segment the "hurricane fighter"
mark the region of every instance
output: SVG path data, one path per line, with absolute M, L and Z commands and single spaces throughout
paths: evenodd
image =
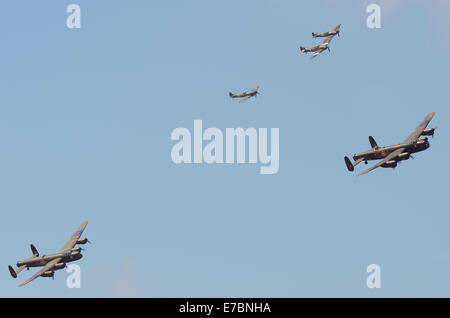
M 376 160 L 383 159 L 374 166 L 359 174 L 359 176 L 367 173 L 379 167 L 388 168 L 395 168 L 400 161 L 407 160 L 412 157 L 411 154 L 423 151 L 429 148 L 430 145 L 427 137 L 421 137 L 424 136 L 434 136 L 435 130 L 437 128 L 426 128 L 436 112 L 432 112 L 425 117 L 425 118 L 407 138 L 401 143 L 395 145 L 383 147 L 379 147 L 373 137 L 369 135 L 369 141 L 371 145 L 372 149 L 362 153 L 355 154 L 353 157 L 353 164 L 347 156 L 344 157 L 345 163 L 349 171 L 354 171 L 354 167 L 358 164 L 364 161 L 367 164 L 369 160 Z
M 341 24 L 339 24 L 331 31 L 320 33 L 319 34 L 312 32 L 312 36 L 313 38 L 322 37 L 334 36 L 336 35 L 340 36 L 340 28 Z
M 234 94 L 231 92 L 229 93 L 229 97 L 232 98 L 242 98 L 239 102 L 241 103 L 246 101 L 247 100 L 251 97 L 255 96 L 255 97 L 260 93 L 258 92 L 259 86 L 256 86 L 254 89 L 248 92 L 243 92 L 238 94 Z
M 9 272 L 13 278 L 17 278 L 17 276 L 25 267 L 28 271 L 30 267 L 43 267 L 40 271 L 18 286 L 20 287 L 41 276 L 44 277 L 50 277 L 54 278 L 54 273 L 56 270 L 60 270 L 66 267 L 66 263 L 77 261 L 82 258 L 81 249 L 80 247 L 74 247 L 78 244 L 85 244 L 90 241 L 86 238 L 80 238 L 88 223 L 87 221 L 84 221 L 59 252 L 53 254 L 40 256 L 36 248 L 33 244 L 30 245 L 33 255 L 29 258 L 16 262 L 17 270 L 15 271 L 12 266 L 8 266 Z

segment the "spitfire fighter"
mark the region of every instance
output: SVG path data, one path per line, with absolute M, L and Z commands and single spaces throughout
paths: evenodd
M 423 136 L 434 136 L 435 128 L 426 128 L 429 123 L 435 114 L 435 112 L 430 112 L 425 118 L 407 138 L 406 140 L 399 144 L 383 147 L 379 147 L 372 136 L 369 136 L 369 141 L 372 147 L 372 149 L 368 151 L 354 155 L 353 158 L 354 162 L 352 163 L 348 157 L 344 157 L 345 162 L 348 170 L 353 172 L 355 166 L 363 161 L 367 164 L 369 160 L 374 160 L 383 159 L 374 166 L 359 174 L 359 176 L 367 173 L 379 167 L 388 168 L 395 168 L 399 162 L 411 158 L 412 153 L 420 152 L 426 150 L 430 145 L 427 137 L 420 138 Z
M 229 97 L 232 98 L 242 98 L 239 102 L 241 103 L 246 101 L 247 100 L 251 97 L 255 96 L 255 97 L 260 93 L 258 92 L 259 86 L 256 86 L 254 89 L 248 92 L 238 93 L 240 94 L 234 94 L 231 92 L 229 93 Z
M 85 244 L 90 241 L 86 238 L 80 239 L 81 236 L 88 223 L 85 220 L 58 253 L 39 256 L 39 253 L 33 244 L 30 245 L 33 256 L 27 259 L 17 262 L 17 271 L 14 270 L 12 266 L 8 266 L 10 273 L 13 278 L 17 278 L 17 274 L 26 268 L 28 271 L 30 267 L 43 267 L 42 269 L 30 278 L 18 286 L 20 287 L 32 281 L 40 276 L 45 277 L 50 277 L 54 278 L 54 273 L 56 270 L 60 270 L 66 267 L 66 263 L 76 261 L 82 258 L 81 249 L 82 248 L 74 246 L 78 244 Z
M 318 34 L 312 33 L 313 37 L 313 38 L 320 37 L 326 37 L 323 42 L 322 44 L 314 46 L 310 48 L 306 48 L 300 45 L 300 49 L 301 53 L 305 53 L 314 52 L 314 53 L 310 58 L 310 59 L 314 59 L 315 57 L 321 53 L 326 50 L 330 51 L 329 44 L 333 37 L 337 34 L 339 35 L 340 31 L 340 23 L 335 29 L 331 31 Z
M 312 32 L 312 36 L 313 38 L 322 37 L 334 36 L 336 35 L 340 36 L 340 28 L 341 24 L 339 24 L 331 31 L 325 32 L 318 34 Z

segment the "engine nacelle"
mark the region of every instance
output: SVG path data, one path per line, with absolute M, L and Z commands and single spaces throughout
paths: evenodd
M 77 252 L 72 252 L 70 256 L 69 255 L 69 260 L 68 260 L 69 262 L 78 260 L 82 258 L 84 256 L 81 253 Z
M 64 263 L 57 263 L 53 268 L 53 270 L 60 270 L 65 268 L 66 264 Z
M 404 152 L 406 153 L 400 153 L 402 154 L 398 155 L 398 161 L 408 160 L 410 157 L 410 153 Z
M 381 166 L 384 168 L 395 168 L 397 165 L 397 161 L 395 160 L 392 160 L 388 161 Z
M 82 249 L 79 247 L 75 248 L 72 248 L 71 252 L 74 253 L 75 252 L 76 253 L 80 253 Z
M 425 129 L 422 133 L 421 135 L 424 136 L 434 136 L 435 128 L 427 128 L 429 129 Z
M 76 244 L 85 244 L 89 241 L 88 240 L 87 238 L 85 238 L 77 240 Z
M 47 271 L 45 272 L 40 276 L 45 277 L 54 277 L 54 271 Z

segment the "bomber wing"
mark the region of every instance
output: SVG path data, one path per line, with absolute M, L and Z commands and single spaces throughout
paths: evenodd
M 404 142 L 406 144 L 411 144 L 415 142 L 421 135 L 426 128 L 430 121 L 431 121 L 435 114 L 435 112 L 430 112 L 425 118 L 415 129 L 407 138 Z
M 59 257 L 54 259 L 48 263 L 37 273 L 21 284 L 18 286 L 20 287 L 25 285 L 29 283 L 43 274 L 47 271 L 52 270 L 54 266 L 62 260 L 62 257 Z
M 404 152 L 405 148 L 399 148 L 391 153 L 381 161 L 379 162 L 375 165 L 363 172 L 358 175 L 359 176 L 363 175 L 381 166 L 388 161 L 395 159 L 397 156 L 403 152 Z
M 74 247 L 76 243 L 81 236 L 88 223 L 88 221 L 85 221 L 80 225 L 76 231 L 70 238 L 66 243 L 61 250 L 62 251 L 69 249 Z

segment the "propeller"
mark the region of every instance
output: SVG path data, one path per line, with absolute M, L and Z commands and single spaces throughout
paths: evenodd
M 438 128 L 437 125 L 434 129 L 433 127 L 433 132 L 431 136 L 432 136 L 432 140 L 434 138 L 434 134 L 435 132 Z

